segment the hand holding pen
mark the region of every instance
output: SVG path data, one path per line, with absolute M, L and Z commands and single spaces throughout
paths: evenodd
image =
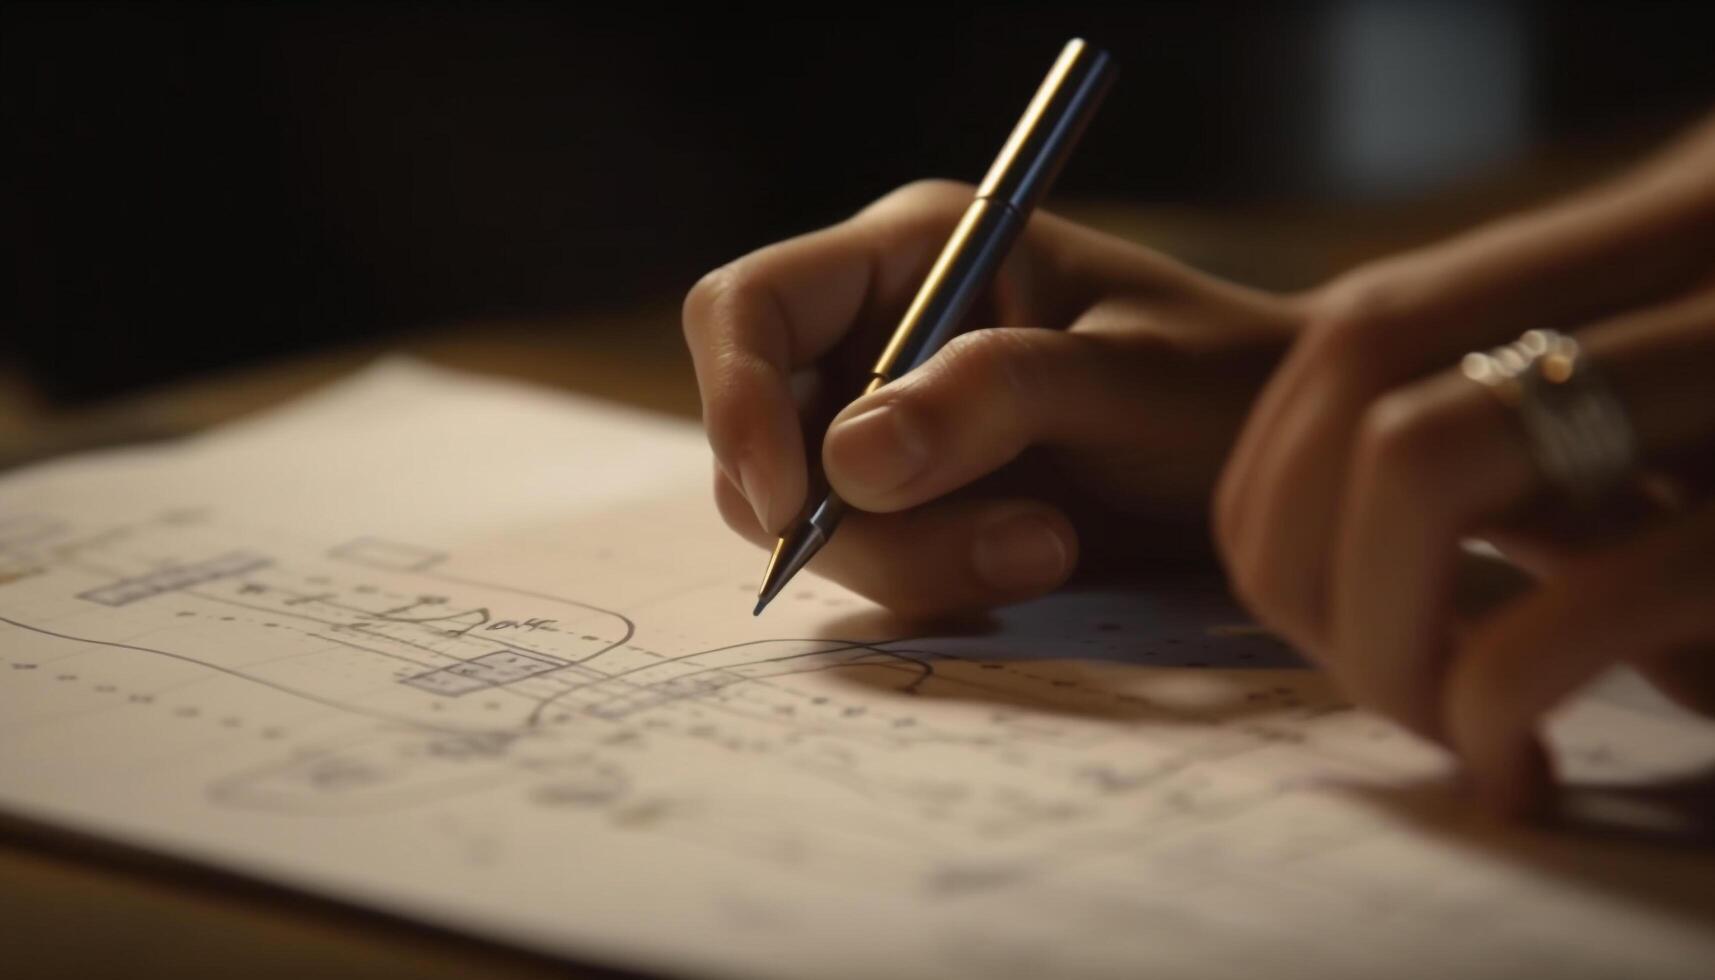
M 877 378 L 871 367 L 977 193 L 963 186 L 929 182 L 900 189 L 841 224 L 760 250 L 707 276 L 688 296 L 684 319 L 717 463 L 716 497 L 727 522 L 760 545 L 799 540 L 827 499 L 848 515 L 811 567 L 905 615 L 926 616 L 1026 599 L 1056 589 L 1076 568 L 1159 568 L 1175 527 L 1215 545 L 1239 597 L 1358 701 L 1458 753 L 1485 799 L 1514 814 L 1543 804 L 1553 771 L 1538 734 L 1542 718 L 1592 673 L 1624 661 L 1683 703 L 1715 714 L 1715 451 L 1710 243 L 1715 235 L 1715 118 L 1630 174 L 1574 198 L 1357 268 L 1301 295 L 1272 296 L 1213 280 L 1152 252 L 1040 212 L 1030 219 L 963 322 L 967 330 L 904 375 L 889 374 L 836 414 L 825 410 Z M 1558 401 L 1534 384 L 1535 402 L 1461 372 L 1463 363 L 1528 327 L 1516 342 L 1583 352 L 1544 361 L 1576 385 Z M 1480 532 L 1538 578 L 1522 595 L 1477 612 L 1455 607 L 1461 541 Z M 1607 509 L 1564 512 L 1559 496 L 1600 485 L 1609 492 L 1651 490 Z
M 1183 527 L 1202 543 L 1202 503 L 1252 394 L 1291 336 L 1295 319 L 1289 302 L 1213 280 L 1145 249 L 1039 212 L 1029 219 L 960 324 L 966 334 L 921 348 L 926 359 L 858 397 L 926 282 L 983 188 L 928 181 L 899 189 L 839 225 L 761 249 L 706 276 L 685 300 L 684 325 L 702 391 L 705 423 L 716 457 L 716 493 L 722 513 L 738 533 L 772 548 L 826 498 L 819 477 L 850 508 L 811 568 L 908 616 L 985 607 L 1039 595 L 1059 586 L 1082 561 L 1146 562 L 1160 554 L 1163 526 Z M 1005 150 L 985 186 L 1007 171 Z

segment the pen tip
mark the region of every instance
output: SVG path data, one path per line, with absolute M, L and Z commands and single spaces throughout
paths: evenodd
M 780 593 L 787 583 L 810 559 L 827 539 L 825 533 L 813 524 L 806 523 L 779 539 L 771 556 L 758 592 L 758 601 L 752 616 L 758 615 Z

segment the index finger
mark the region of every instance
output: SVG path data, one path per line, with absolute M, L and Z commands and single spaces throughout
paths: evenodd
M 745 493 L 765 530 L 777 533 L 802 505 L 807 485 L 804 440 L 789 380 L 791 372 L 827 352 L 869 308 L 901 305 L 972 196 L 969 187 L 951 182 L 921 182 L 895 191 L 845 222 L 760 249 L 706 275 L 689 293 L 683 306 L 683 328 L 697 376 L 708 438 L 720 468 Z

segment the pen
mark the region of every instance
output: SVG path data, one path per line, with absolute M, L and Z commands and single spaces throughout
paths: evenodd
M 877 361 L 863 394 L 868 394 L 926 361 L 951 338 L 974 302 L 988 286 L 1035 207 L 1058 174 L 1106 92 L 1115 72 L 1111 56 L 1075 38 L 1065 46 L 988 172 Z M 778 539 L 765 571 L 753 615 L 759 613 L 829 540 L 848 506 L 831 490 L 802 520 Z

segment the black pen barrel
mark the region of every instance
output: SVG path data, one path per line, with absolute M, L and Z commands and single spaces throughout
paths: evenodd
M 1024 227 L 1031 212 L 1054 181 L 1101 102 L 1116 72 L 1110 56 L 1075 39 L 1064 48 L 979 187 L 976 198 L 955 228 L 872 371 L 874 378 L 889 382 L 913 369 L 940 349 L 962 325 L 965 317 L 988 285 Z
M 1026 217 L 1053 183 L 1096 112 L 1117 71 L 1111 55 L 1078 39 L 1068 43 L 979 187 L 977 197 L 1001 202 Z
M 938 351 L 962 324 L 973 305 L 987 287 L 1024 226 L 1025 220 L 1019 213 L 998 202 L 979 199 L 971 203 L 872 370 L 873 377 L 888 382 L 910 371 Z
M 982 292 L 986 290 L 1023 229 L 1034 207 L 1052 184 L 1094 114 L 1116 72 L 1109 55 L 1074 39 L 1064 48 L 1001 151 L 874 366 L 866 394 L 913 369 L 940 349 L 959 328 Z M 829 492 L 817 507 L 779 538 L 764 574 L 754 612 L 758 614 L 830 539 L 848 507 L 836 494 Z

